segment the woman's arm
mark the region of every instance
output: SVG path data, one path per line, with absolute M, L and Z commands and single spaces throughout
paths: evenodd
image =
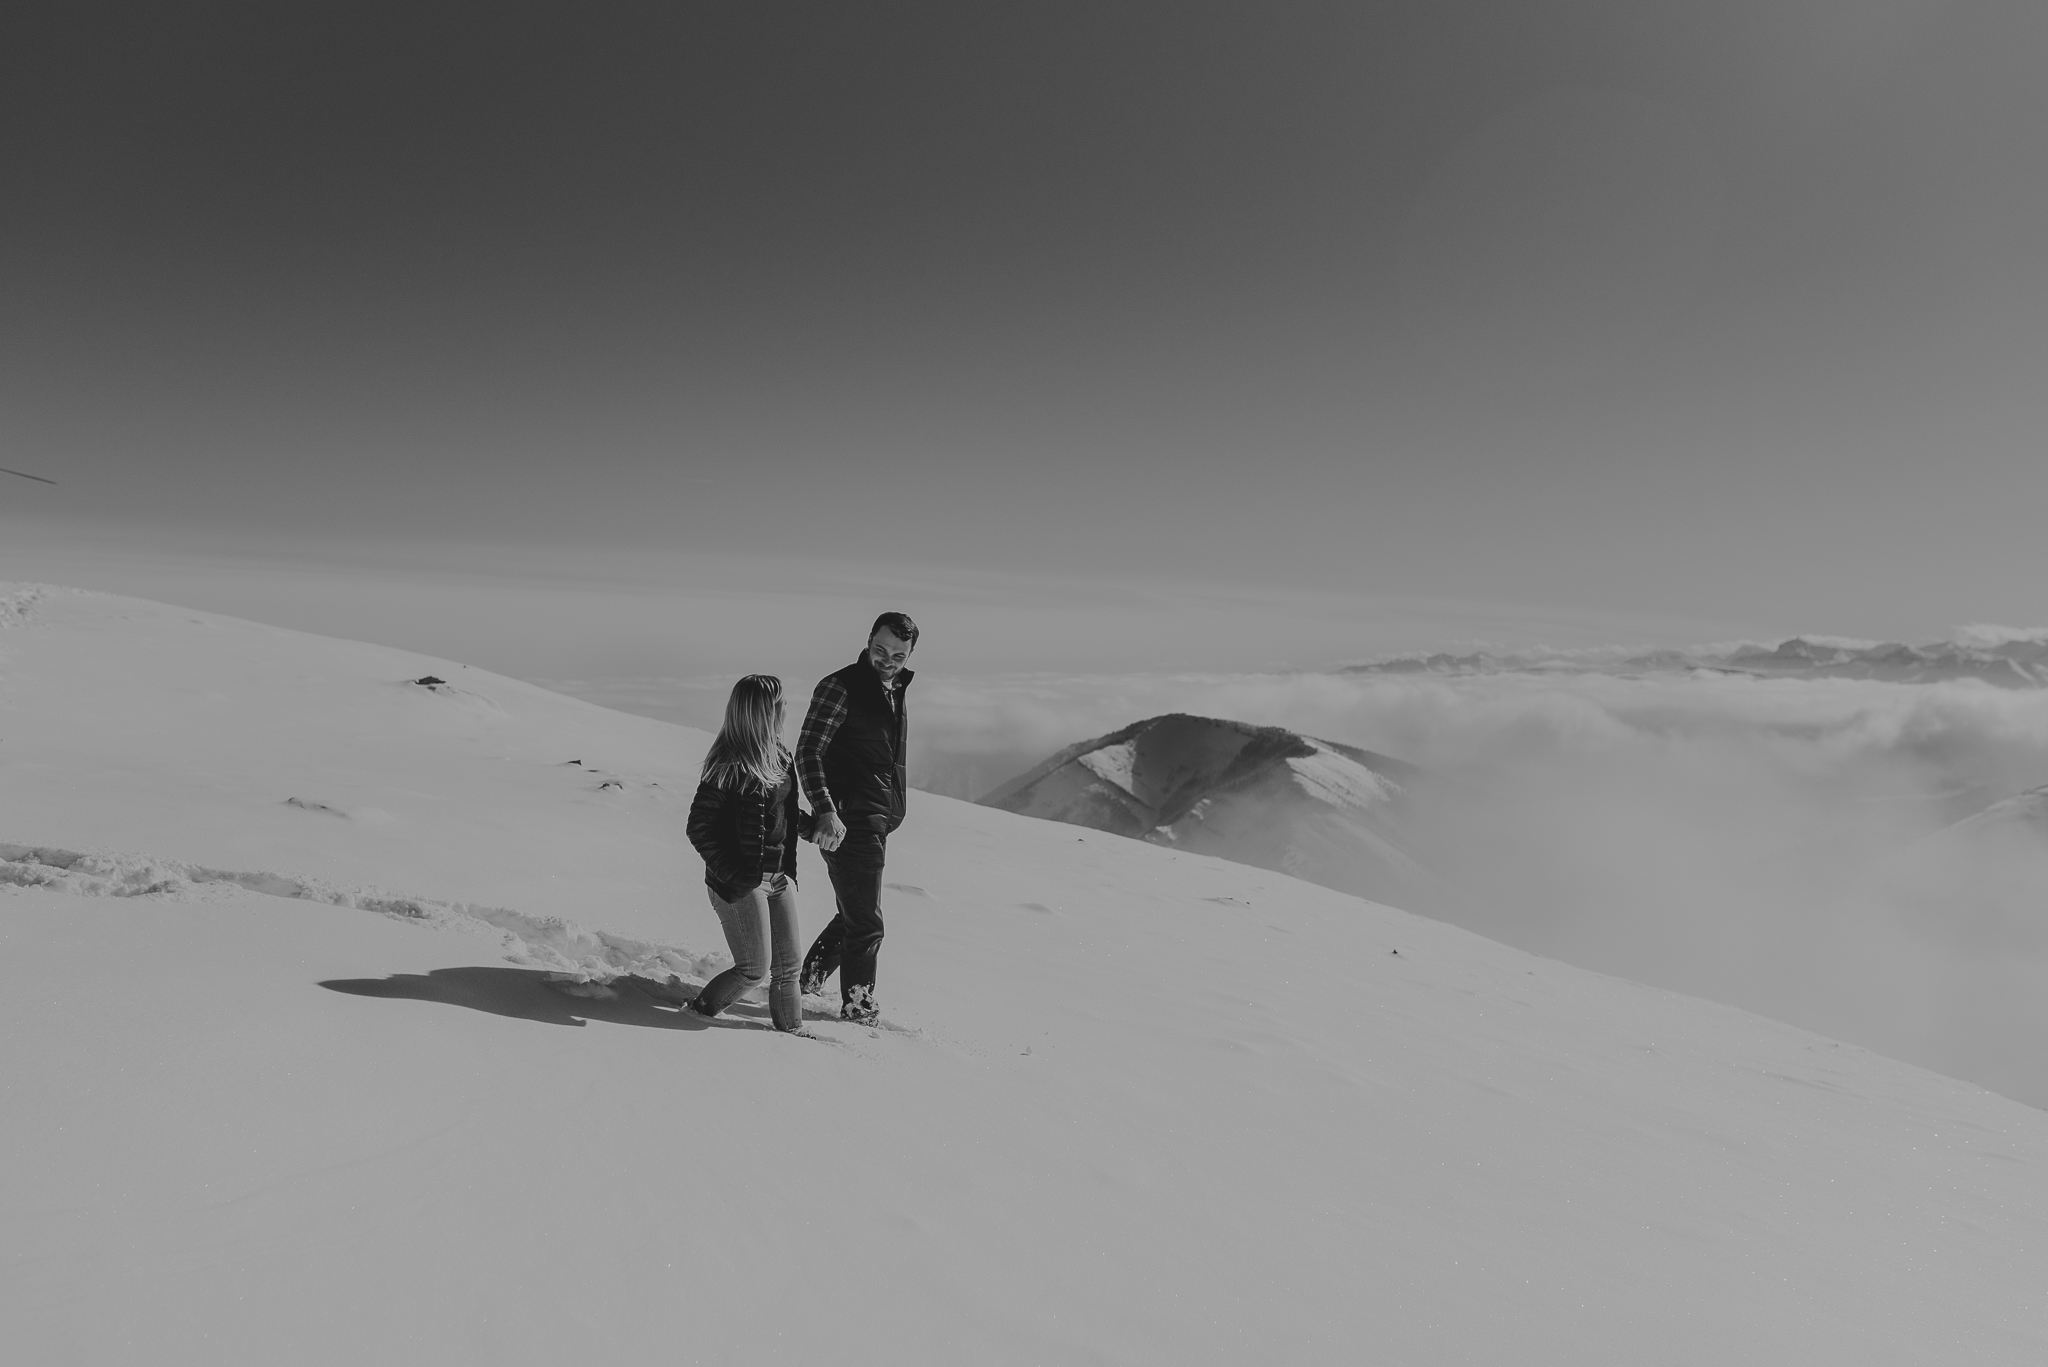
M 762 803 L 748 794 L 700 783 L 686 825 L 686 835 L 705 863 L 708 880 L 723 899 L 730 901 L 758 886 L 761 878 L 760 862 Z
M 815 814 L 800 807 L 798 792 L 793 784 L 787 803 L 786 814 L 790 829 L 801 839 L 815 840 L 817 819 Z
M 785 804 L 785 839 L 781 862 L 782 871 L 794 879 L 798 868 L 797 852 L 799 839 L 815 839 L 815 817 L 800 807 L 794 783 Z

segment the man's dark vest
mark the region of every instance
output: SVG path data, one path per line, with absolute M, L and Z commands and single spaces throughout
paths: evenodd
M 834 804 L 846 825 L 890 832 L 899 826 L 905 814 L 906 792 L 907 687 L 915 675 L 908 668 L 898 672 L 897 708 L 892 708 L 879 676 L 864 657 L 835 673 L 846 693 L 847 713 L 823 754 L 824 776 Z

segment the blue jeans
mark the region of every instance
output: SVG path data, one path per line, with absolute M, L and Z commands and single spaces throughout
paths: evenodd
M 803 1024 L 797 978 L 801 964 L 794 884 L 782 873 L 768 876 L 761 885 L 729 903 L 707 888 L 709 899 L 721 921 L 734 964 L 711 980 L 695 999 L 694 1009 L 705 1016 L 716 1016 L 745 992 L 767 981 L 771 1020 L 776 1030 L 795 1031 Z

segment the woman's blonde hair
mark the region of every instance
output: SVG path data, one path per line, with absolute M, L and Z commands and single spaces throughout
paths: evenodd
M 706 755 L 701 780 L 723 789 L 743 789 L 754 786 L 771 790 L 779 788 L 787 772 L 790 757 L 780 741 L 784 702 L 783 687 L 779 677 L 749 674 L 735 684 L 726 707 L 723 724 Z

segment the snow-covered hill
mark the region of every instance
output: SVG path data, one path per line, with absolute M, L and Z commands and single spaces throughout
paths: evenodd
M 1421 776 L 1414 766 L 1386 756 L 1272 727 L 1172 713 L 1144 720 L 1063 750 L 981 798 L 981 803 L 1015 813 L 1102 830 L 1278 871 L 1342 891 L 1418 910 L 1440 911 L 1460 903 L 1460 896 L 1405 849 L 1402 816 L 1404 790 Z
M 679 826 L 702 735 L 595 708 L 446 662 L 129 600 L 63 592 L 10 595 L 0 636 L 0 968 L 6 1089 L 0 1227 L 9 1358 L 30 1363 L 1167 1362 L 2034 1364 L 2048 1353 L 2048 1116 L 1967 1085 L 1737 1011 L 1577 970 L 1276 873 L 921 794 L 891 851 L 880 1030 L 815 1019 L 801 1038 L 774 1034 L 756 1011 L 708 1027 L 674 1012 L 658 983 L 712 971 L 719 939 Z M 823 920 L 826 884 L 807 846 L 801 900 L 807 930 Z

